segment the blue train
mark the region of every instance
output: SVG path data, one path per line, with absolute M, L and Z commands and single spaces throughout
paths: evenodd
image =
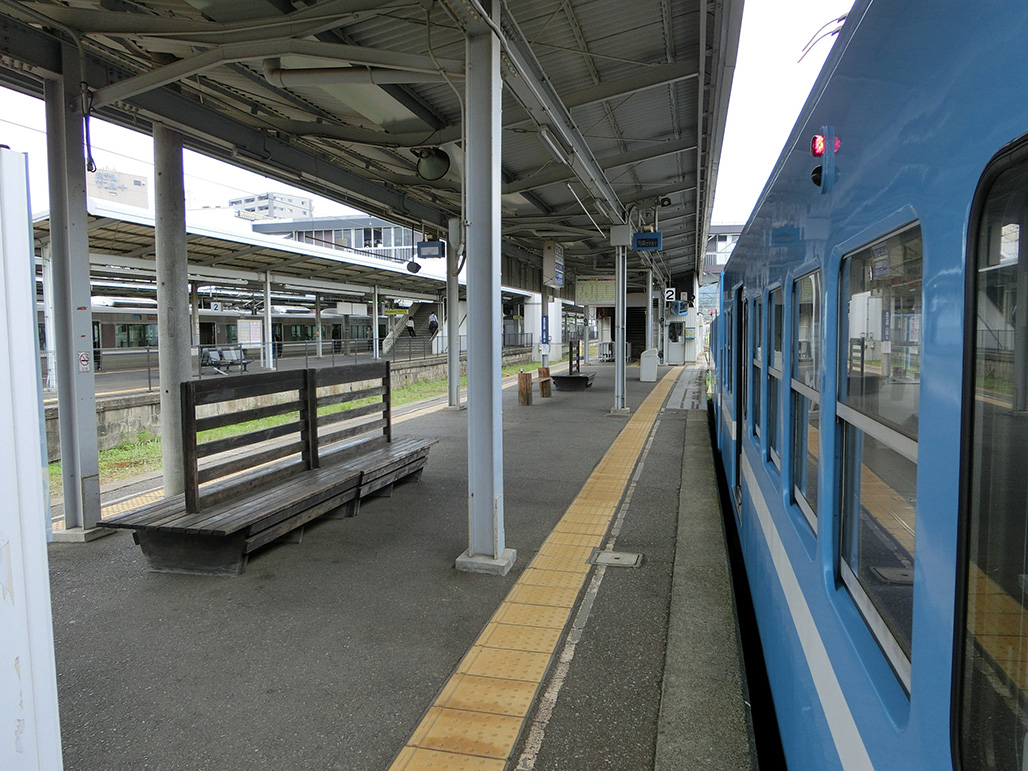
M 723 274 L 715 340 L 716 430 L 787 762 L 792 769 L 1028 769 L 1028 108 L 1028 5 L 1023 0 L 980 4 L 945 0 L 857 0 Z

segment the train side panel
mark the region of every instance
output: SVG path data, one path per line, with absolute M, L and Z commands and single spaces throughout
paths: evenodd
M 792 768 L 953 768 L 951 725 L 958 577 L 958 531 L 965 290 L 969 215 L 982 174 L 996 153 L 1028 132 L 1028 51 L 1022 42 L 1028 29 L 1028 6 L 1005 2 L 997 8 L 920 1 L 858 3 L 724 273 L 719 390 L 720 449 L 730 487 L 741 480 L 733 503 L 787 757 Z M 887 431 L 916 466 L 916 518 L 909 523 L 913 561 L 908 574 L 884 568 L 881 595 L 907 593 L 911 617 L 892 622 L 909 628 L 909 639 L 892 643 L 842 578 L 841 544 L 848 537 L 839 511 L 852 491 L 843 490 L 848 425 L 865 425 L 840 407 L 840 362 L 853 354 L 839 319 L 853 314 L 853 256 L 868 250 L 869 278 L 877 280 L 876 249 L 891 238 L 917 244 L 920 303 L 906 328 L 919 347 L 908 378 L 917 384 L 914 426 Z M 819 402 L 817 491 L 818 512 L 812 523 L 797 504 L 791 459 L 801 438 L 792 430 L 797 402 L 791 383 L 798 367 L 794 347 L 797 280 L 816 271 L 821 287 Z M 829 193 L 811 182 L 811 169 L 826 162 L 810 156 L 810 139 L 826 127 L 840 139 Z M 767 354 L 769 305 L 780 290 L 785 299 L 781 330 L 786 342 L 777 394 Z M 859 343 L 896 356 L 889 338 Z M 763 336 L 765 359 L 755 366 L 756 333 Z M 771 451 L 772 436 L 780 436 L 776 454 Z M 866 474 L 858 484 L 872 489 Z M 740 388 L 739 370 L 749 381 Z

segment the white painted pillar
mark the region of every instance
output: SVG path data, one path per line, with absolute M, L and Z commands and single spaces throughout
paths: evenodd
M 276 359 L 275 344 L 273 333 L 272 304 L 271 301 L 271 282 L 270 273 L 266 272 L 264 286 L 264 312 L 263 316 L 264 328 L 264 366 L 269 369 L 274 368 Z
M 45 423 L 39 383 L 41 375 L 38 356 L 27 360 L 17 342 L 37 339 L 35 283 L 26 155 L 2 148 L 0 152 L 0 297 L 0 338 L 8 342 L 0 348 L 0 390 L 6 395 L 0 402 L 0 486 L 5 498 L 0 510 L 0 724 L 0 758 L 5 771 L 56 771 L 62 768 L 61 743 L 46 537 L 50 509 L 45 494 Z
M 54 262 L 53 280 L 56 335 L 55 342 L 59 388 L 58 392 L 66 540 L 86 538 L 85 531 L 94 529 L 100 517 L 100 502 L 89 264 L 88 221 L 85 188 L 84 136 L 82 116 L 68 103 L 78 92 L 80 80 L 78 54 L 72 46 L 64 46 L 62 53 L 63 80 L 44 81 L 51 213 L 51 240 Z
M 516 559 L 516 551 L 506 548 L 504 531 L 502 422 L 500 374 L 501 370 L 500 218 L 501 174 L 501 89 L 499 41 L 484 22 L 469 28 L 466 40 L 466 168 L 468 212 L 467 255 L 468 334 L 468 427 L 469 433 L 468 472 L 469 547 L 457 560 L 457 569 L 506 575 Z M 494 21 L 499 22 L 501 0 L 484 0 Z
M 620 413 L 629 411 L 625 403 L 626 377 L 626 325 L 627 303 L 627 246 L 615 246 L 615 290 L 614 347 L 615 369 L 614 402 L 612 412 Z
M 316 349 L 315 354 L 318 359 L 323 358 L 323 344 L 322 321 L 322 317 L 321 294 L 315 294 L 315 305 L 316 327 L 315 335 Z
M 180 385 L 191 378 L 189 296 L 182 145 L 181 134 L 156 122 L 153 126 L 156 212 L 155 231 L 156 274 L 158 309 L 158 351 L 161 413 L 162 451 L 164 493 L 168 498 L 184 491 L 184 460 L 181 440 L 182 423 Z M 199 314 L 196 308 L 197 341 L 199 345 Z
M 200 307 L 197 282 L 192 282 L 189 286 L 189 306 L 191 326 L 191 346 L 194 346 L 199 354 L 201 344 L 200 329 Z M 157 203 L 158 209 L 161 204 Z M 215 332 L 215 343 L 217 341 Z
M 447 353 L 448 406 L 457 409 L 460 405 L 460 345 L 459 326 L 460 322 L 459 309 L 459 285 L 457 269 L 460 255 L 456 253 L 457 249 L 450 249 L 447 255 L 446 309 Z
M 57 388 L 56 342 L 56 329 L 54 311 L 53 264 L 51 243 L 47 242 L 42 249 L 42 270 L 44 305 L 44 335 L 46 343 L 44 353 L 46 357 L 47 365 L 46 369 L 47 373 L 45 384 L 46 389 L 53 390 Z
M 646 273 L 647 277 L 646 282 L 646 308 L 645 321 L 646 325 L 645 336 L 645 349 L 649 350 L 654 347 L 654 342 L 653 329 L 654 325 L 653 320 L 653 274 L 652 269 L 647 269 Z
M 373 290 L 372 332 L 372 345 L 373 359 L 380 359 L 380 344 L 379 325 L 380 303 L 379 288 L 374 285 Z

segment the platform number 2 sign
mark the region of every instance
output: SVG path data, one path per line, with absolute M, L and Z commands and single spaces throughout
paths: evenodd
M 676 290 L 673 288 L 665 288 L 664 293 L 664 299 L 666 303 L 671 303 L 676 301 Z

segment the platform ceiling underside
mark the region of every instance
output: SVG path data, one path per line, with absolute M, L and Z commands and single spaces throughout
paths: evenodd
M 181 129 L 190 147 L 396 222 L 435 228 L 445 237 L 445 222 L 461 212 L 462 129 L 461 124 L 466 32 L 482 30 L 481 1 L 283 0 L 75 0 L 65 3 L 0 1 L 0 83 L 41 96 L 43 80 L 84 62 L 89 114 L 147 131 L 155 120 Z M 592 276 L 613 271 L 613 251 L 601 231 L 628 218 L 645 227 L 657 217 L 665 248 L 660 253 L 630 254 L 630 269 L 653 265 L 676 285 L 686 286 L 703 257 L 742 11 L 742 0 L 521 0 L 503 5 L 502 215 L 505 253 L 538 263 L 543 240 L 554 239 L 564 245 L 567 273 Z M 417 176 L 419 152 L 442 148 L 452 160 L 449 173 L 432 183 Z

